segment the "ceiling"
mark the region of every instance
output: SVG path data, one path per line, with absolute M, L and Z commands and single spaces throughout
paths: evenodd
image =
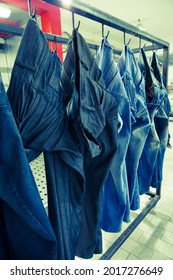
M 97 1 L 95 0 L 85 0 L 79 2 L 84 2 L 103 11 L 132 25 L 136 26 L 138 19 L 142 19 L 141 20 L 147 32 L 161 39 L 170 43 L 170 53 L 173 54 L 173 0 L 129 0 L 106 0 L 108 1 L 102 0 Z M 20 0 L 16 1 L 12 0 L 1 0 L 0 2 L 10 4 L 10 8 L 12 9 L 11 17 L 9 19 L 12 23 L 16 23 L 20 26 L 26 23 L 29 16 L 27 10 L 27 0 Z M 93 42 L 98 42 L 101 38 L 101 25 L 86 19 L 82 17 L 80 27 L 81 31 L 85 33 L 86 40 Z M 61 10 L 62 22 L 62 30 L 70 34 L 72 30 L 72 26 L 71 13 L 66 11 L 63 9 Z M 117 48 L 120 49 L 123 42 L 123 38 L 122 34 L 117 35 L 114 31 L 110 31 L 110 40 L 112 40 L 112 45 Z M 40 15 L 47 7 L 51 7 L 54 5 L 50 5 L 40 0 L 31 0 L 32 4 L 37 4 L 37 11 Z M 132 37 L 130 43 L 134 45 L 137 44 L 136 39 Z M 75 15 L 75 20 L 77 21 L 79 17 Z M 22 2 L 22 11 L 20 8 Z M 0 22 L 2 22 L 1 18 Z
M 173 0 L 120 0 L 122 1 L 116 0 L 106 0 L 108 1 L 102 0 L 97 1 L 89 0 L 85 0 L 85 2 L 106 12 L 130 24 L 136 26 L 138 19 L 141 19 L 144 26 L 147 32 L 170 43 L 170 49 L 173 53 Z

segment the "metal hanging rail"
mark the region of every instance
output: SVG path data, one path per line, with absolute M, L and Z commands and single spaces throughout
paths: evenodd
M 71 5 L 68 6 L 64 4 L 62 0 L 46 0 L 44 1 L 48 3 L 64 9 L 79 15 L 100 23 L 128 34 L 130 34 L 136 37 L 140 38 L 140 40 L 149 41 L 152 45 L 152 46 L 144 48 L 146 50 L 153 50 L 153 46 L 155 45 L 156 45 L 158 50 L 159 48 L 163 49 L 163 82 L 165 86 L 166 87 L 167 87 L 168 79 L 168 73 L 169 51 L 169 43 L 150 34 L 144 31 L 139 30 L 138 28 L 119 19 L 111 15 L 93 7 L 81 1 L 73 1 Z M 140 50 L 136 49 L 135 52 Z
M 63 1 L 59 0 L 45 0 L 45 2 L 49 3 L 72 12 L 79 15 L 90 19 L 98 22 L 105 25 L 109 26 L 113 28 L 132 35 L 135 36 L 139 37 L 144 40 L 149 41 L 153 44 L 155 44 L 163 48 L 169 46 L 169 43 L 143 31 L 141 31 L 136 27 L 125 22 L 111 15 L 93 7 L 81 1 L 73 1 L 73 3 L 72 4 L 68 6 L 63 3 Z
M 14 26 L 1 23 L 0 24 L 0 32 L 7 34 L 10 34 L 9 37 L 4 38 L 7 39 L 12 35 L 15 36 L 22 36 L 24 29 L 24 28 Z M 44 34 L 48 41 L 51 41 L 62 44 L 68 44 L 69 40 L 69 39 L 62 36 L 60 36 L 52 34 L 44 33 Z M 87 43 L 90 49 L 97 50 L 99 47 L 99 45 L 90 43 Z M 115 49 L 113 50 L 114 54 L 120 55 L 122 51 L 118 50 Z
M 145 32 L 141 31 L 137 28 L 125 22 L 102 11 L 92 7 L 82 2 L 75 1 L 75 3 L 70 6 L 65 6 L 62 1 L 56 0 L 44 0 L 48 3 L 70 11 L 71 12 L 88 18 L 95 21 L 121 31 L 125 33 L 130 34 L 146 41 L 148 41 L 153 45 L 145 47 L 144 46 L 144 50 L 153 50 L 156 46 L 156 49 L 163 49 L 163 82 L 167 88 L 168 67 L 169 43 L 164 41 Z M 147 205 L 135 219 L 131 223 L 127 228 L 112 245 L 106 252 L 106 253 L 101 256 L 100 260 L 109 260 L 116 252 L 127 239 L 145 217 L 161 198 L 161 184 L 156 191 L 156 194 L 149 193 L 150 197 L 150 201 Z M 22 35 L 24 29 L 22 28 L 4 24 L 0 24 L 0 32 L 18 36 Z M 50 41 L 54 41 L 58 43 L 67 44 L 69 39 L 60 36 L 49 34 L 45 34 L 46 38 Z M 88 44 L 91 49 L 97 50 L 99 46 L 92 44 Z M 122 51 L 114 50 L 114 53 L 120 55 Z M 140 48 L 132 50 L 135 52 L 139 52 Z

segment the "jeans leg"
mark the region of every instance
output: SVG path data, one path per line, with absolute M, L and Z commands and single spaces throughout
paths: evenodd
M 154 167 L 152 179 L 151 186 L 156 188 L 161 184 L 162 178 L 163 167 L 164 157 L 166 149 L 167 144 L 168 132 L 168 118 L 162 106 L 161 106 L 157 112 L 154 119 L 156 131 L 159 138 L 160 142 L 156 163 Z

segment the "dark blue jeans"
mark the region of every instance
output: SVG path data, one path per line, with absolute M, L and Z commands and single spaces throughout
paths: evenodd
M 162 168 L 162 164 L 160 160 L 160 156 L 163 157 L 163 154 L 158 151 L 162 151 L 160 139 L 163 137 L 164 140 L 165 136 L 165 115 L 162 109 L 162 103 L 164 99 L 165 94 L 160 89 L 159 81 L 155 78 L 153 70 L 149 65 L 146 55 L 142 48 L 140 54 L 138 61 L 139 66 L 145 78 L 145 86 L 146 92 L 147 106 L 149 113 L 151 122 L 151 126 L 144 148 L 139 164 L 138 175 L 140 190 L 141 194 L 148 192 L 152 183 L 152 178 L 158 182 L 158 169 Z M 163 129 L 161 127 L 163 123 Z
M 102 240 L 100 224 L 100 220 L 102 201 L 102 190 L 117 149 L 118 114 L 117 109 L 117 105 L 114 98 L 106 91 L 104 82 L 102 78 L 101 73 L 85 41 L 78 31 L 74 30 L 72 35 L 72 39 L 69 45 L 64 64 L 61 84 L 64 85 L 64 91 L 71 93 L 71 98 L 67 107 L 68 115 L 71 121 L 72 126 L 78 140 L 79 144 L 84 160 L 85 188 L 82 207 L 82 219 L 81 224 L 76 255 L 84 258 L 91 258 L 93 254 L 102 252 Z M 70 78 L 67 81 L 66 77 Z
M 139 162 L 150 127 L 151 124 L 146 104 L 145 89 L 145 82 L 137 63 L 133 53 L 130 49 L 129 46 L 125 45 L 124 49 L 119 59 L 118 64 L 119 70 L 125 86 L 129 100 L 130 104 L 131 112 L 131 132 L 130 141 L 126 157 L 126 161 L 128 181 L 129 192 L 131 207 L 132 210 L 137 210 L 140 206 L 140 200 L 138 178 L 138 170 Z
M 159 59 L 155 51 L 153 54 L 151 62 L 151 66 L 153 70 L 155 78 L 156 78 L 159 83 L 160 87 L 160 92 L 161 90 L 160 97 L 161 101 L 159 109 L 158 109 L 154 119 L 155 126 L 159 139 L 160 143 L 156 163 L 154 167 L 152 179 L 151 186 L 157 188 L 161 185 L 163 174 L 163 169 L 164 157 L 167 145 L 168 140 L 169 122 L 169 106 L 165 105 L 169 102 L 168 95 L 167 91 L 163 83 L 162 75 L 161 74 L 159 64 Z
M 163 177 L 163 169 L 164 157 L 167 145 L 168 133 L 168 117 L 165 112 L 164 107 L 164 100 L 163 100 L 156 114 L 155 115 L 154 121 L 156 130 L 159 140 L 159 150 L 158 152 L 156 161 L 153 172 L 151 184 L 152 187 L 157 188 L 159 187 L 162 181 Z
M 104 81 L 105 81 L 106 88 L 115 99 L 118 105 L 118 111 L 121 117 L 123 124 L 117 136 L 117 151 L 113 160 L 108 177 L 104 185 L 103 192 L 102 212 L 101 221 L 101 226 L 103 230 L 110 232 L 117 232 L 121 230 L 123 221 L 128 222 L 130 221 L 130 204 L 128 186 L 126 166 L 125 159 L 129 143 L 131 130 L 130 115 L 130 109 L 129 102 L 123 82 L 121 78 L 116 64 L 113 57 L 113 53 L 112 48 L 107 40 L 108 39 L 103 39 L 100 47 L 97 53 L 96 60 L 99 67 L 102 72 Z
M 11 259 L 15 260 L 36 259 L 56 259 L 57 253 L 57 249 L 56 238 L 53 230 L 44 208 L 36 185 L 26 156 L 22 141 L 13 116 L 11 108 L 0 77 L 0 147 L 1 151 L 0 156 L 0 259 Z
M 75 49 L 78 53 L 77 58 L 72 64 L 68 64 L 68 68 L 72 76 L 65 71 L 60 82 L 61 64 L 58 57 L 50 52 L 46 39 L 35 23 L 31 19 L 27 26 L 18 52 L 13 70 L 12 77 L 8 93 L 25 148 L 30 152 L 31 149 L 33 158 L 33 151 L 39 152 L 44 151 L 48 193 L 48 206 L 49 218 L 55 233 L 57 241 L 57 259 L 73 259 L 79 250 L 84 257 L 92 255 L 96 247 L 101 244 L 99 221 L 100 216 L 98 211 L 92 211 L 99 208 L 100 195 L 99 192 L 92 192 L 90 198 L 93 203 L 93 207 L 89 211 L 92 218 L 86 232 L 82 224 L 88 222 L 85 218 L 85 208 L 88 212 L 88 207 L 84 203 L 86 191 L 89 187 L 90 183 L 99 187 L 103 184 L 108 169 L 116 150 L 117 113 L 117 106 L 109 94 L 105 94 L 104 88 L 100 78 L 100 71 L 96 71 L 97 67 L 90 65 L 91 60 L 85 62 L 84 59 L 88 54 L 85 47 L 85 42 L 82 38 L 78 43 Z M 100 174 L 98 185 L 93 165 L 92 158 L 102 153 L 104 156 L 100 158 L 97 168 L 105 162 L 104 174 Z M 109 151 L 104 153 L 104 141 L 107 141 L 106 137 L 100 137 L 103 131 L 113 143 Z M 114 118 L 112 126 L 115 129 L 109 134 L 110 129 L 104 130 L 109 119 Z M 73 69 L 76 68 L 75 77 L 75 85 L 80 95 L 80 103 L 78 103 L 78 96 L 73 86 L 74 76 Z M 93 166 L 93 176 L 86 171 L 88 167 Z M 91 241 L 84 237 L 89 233 L 92 236 Z M 85 79 L 87 74 L 91 75 L 92 79 Z M 72 92 L 67 86 L 72 83 Z M 84 154 L 84 150 L 89 151 L 89 156 Z M 81 68 L 78 72 L 78 62 Z M 90 71 L 88 72 L 87 64 L 88 62 Z M 88 241 L 91 247 L 87 249 Z M 32 41 L 28 39 L 32 34 Z M 114 133 L 113 142 L 111 133 Z M 66 68 L 64 62 L 63 70 Z M 97 201 L 93 198 L 98 197 Z M 84 253 L 83 246 L 86 248 Z M 65 75 L 65 81 L 62 79 Z M 91 155 L 91 164 L 89 164 Z M 84 240 L 80 243 L 81 238 Z M 80 233 L 84 230 L 84 234 Z M 28 40 L 30 43 L 28 47 Z
M 51 53 L 46 39 L 43 34 L 34 21 L 29 20 L 22 38 L 13 69 L 10 85 L 8 91 L 8 95 L 19 131 L 21 135 L 25 149 L 27 150 L 27 156 L 30 161 L 36 157 L 40 152 L 44 152 L 46 174 L 48 194 L 48 210 L 49 218 L 55 234 L 57 242 L 57 246 L 56 259 L 74 259 L 75 256 L 81 218 L 81 202 L 84 189 L 84 182 L 83 159 L 79 149 L 78 143 L 74 134 L 71 130 L 68 118 L 66 112 L 66 108 L 68 101 L 68 93 L 63 94 L 60 90 L 60 78 L 62 65 L 56 53 Z

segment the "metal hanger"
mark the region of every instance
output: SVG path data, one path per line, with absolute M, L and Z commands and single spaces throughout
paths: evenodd
M 126 42 L 126 33 L 124 31 L 124 45 L 129 45 L 131 41 L 131 37 L 127 43 Z
M 139 38 L 139 48 L 141 49 L 142 42 L 141 35 Z
M 80 25 L 80 21 L 78 21 L 78 24 L 76 28 L 75 27 L 75 21 L 74 16 L 74 12 L 72 12 L 72 25 L 73 29 L 77 29 L 78 30 Z
M 106 37 L 104 34 L 104 24 L 102 24 L 102 37 L 107 39 L 109 35 L 110 31 L 108 31 Z
M 36 6 L 35 4 L 33 10 L 32 7 L 31 0 L 27 0 L 28 6 L 28 10 L 30 18 L 36 20 Z

